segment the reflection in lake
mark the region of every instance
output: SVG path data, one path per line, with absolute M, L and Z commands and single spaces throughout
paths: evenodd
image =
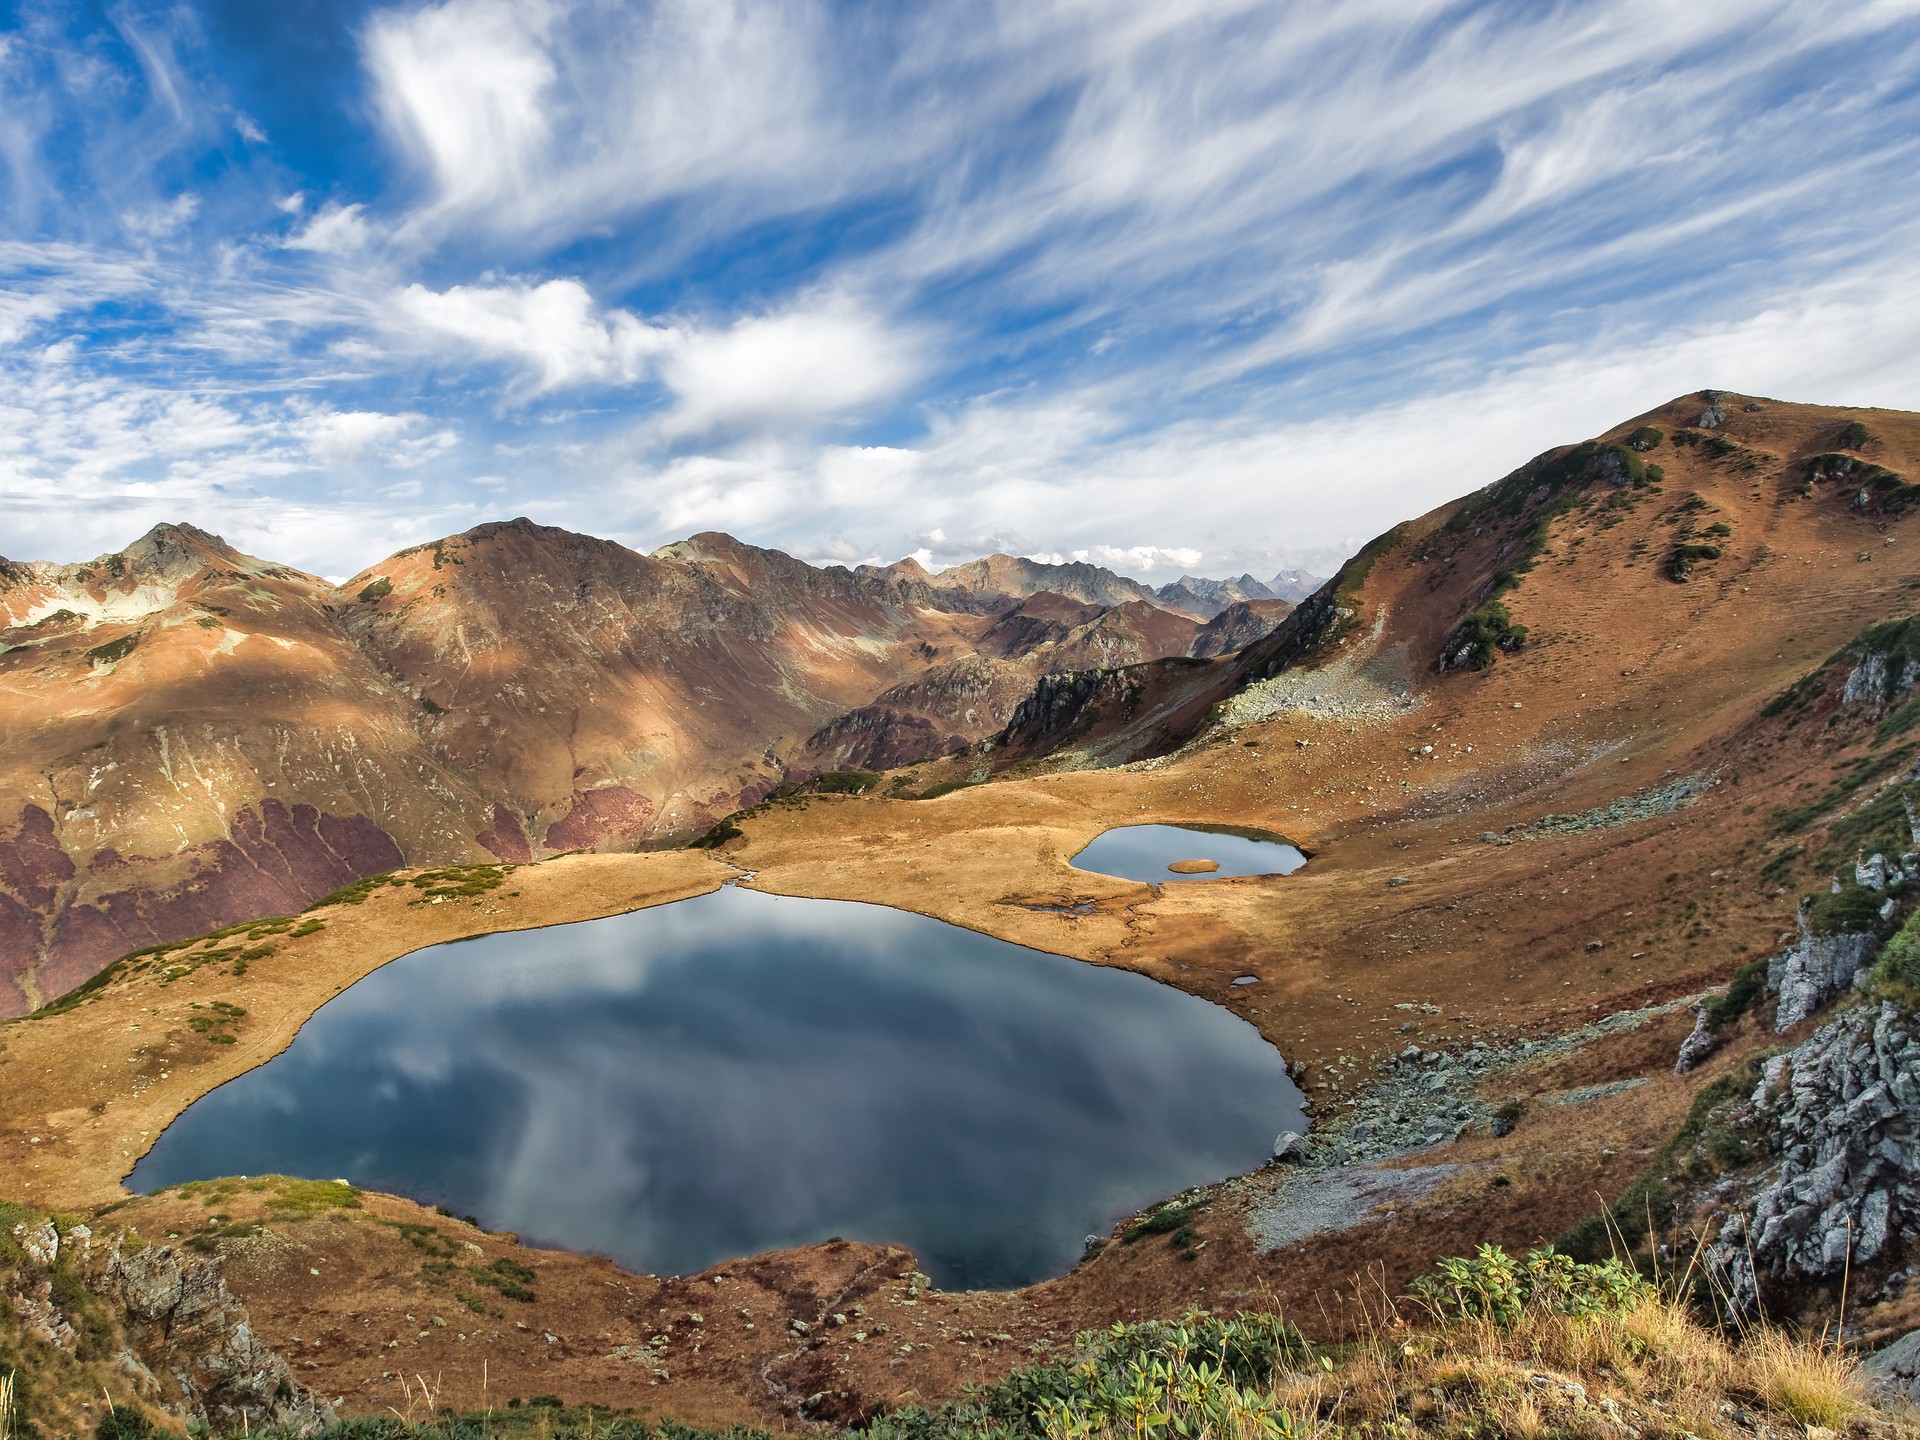
M 605 1254 L 641 1272 L 688 1273 L 733 1256 L 836 1236 L 907 1244 L 943 1286 L 1008 1287 L 1063 1272 L 1117 1217 L 1188 1186 L 1261 1164 L 1278 1130 L 1306 1128 L 1281 1057 L 1233 1014 L 1140 976 L 1043 954 L 903 911 L 733 889 L 608 919 L 431 947 L 384 966 L 317 1011 L 287 1052 L 202 1098 L 166 1130 L 128 1182 L 141 1191 L 232 1173 L 339 1177 L 448 1208 L 537 1243 Z
M 1306 857 L 1299 849 L 1276 836 L 1252 830 L 1148 824 L 1109 829 L 1070 859 L 1071 866 L 1086 871 L 1140 882 L 1201 881 L 1226 877 L 1291 873 L 1305 863 Z M 1175 862 L 1197 859 L 1213 860 L 1219 868 L 1201 873 L 1181 874 L 1168 871 Z

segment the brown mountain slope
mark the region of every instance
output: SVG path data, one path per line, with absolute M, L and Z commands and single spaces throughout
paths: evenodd
M 1266 637 L 1245 646 L 1201 678 L 1171 662 L 1047 681 L 1025 702 L 1000 743 L 1007 763 L 1048 755 L 1073 736 L 1070 764 L 1105 764 L 1165 754 L 1197 738 L 1221 705 L 1237 723 L 1285 708 L 1390 712 L 1407 704 L 1438 675 L 1477 676 L 1524 652 L 1566 645 L 1572 617 L 1616 632 L 1636 618 L 1655 635 L 1697 608 L 1707 587 L 1719 596 L 1778 561 L 1774 536 L 1839 526 L 1871 561 L 1887 527 L 1920 497 L 1913 417 L 1903 412 L 1846 410 L 1709 395 L 1684 396 L 1581 444 L 1551 450 L 1489 487 L 1378 536 Z M 1543 575 L 1565 571 L 1580 577 L 1578 592 L 1542 599 Z M 1858 451 L 1844 445 L 1851 427 L 1859 427 Z M 1703 411 L 1717 422 L 1701 429 Z
M 296 910 L 352 879 L 404 863 L 529 859 L 569 850 L 642 846 L 697 834 L 790 777 L 841 763 L 895 763 L 936 755 L 995 733 L 1036 676 L 1057 668 L 1185 653 L 1194 622 L 1135 599 L 1133 584 L 1090 567 L 1047 567 L 996 556 L 939 585 L 917 567 L 822 569 L 711 533 L 642 556 L 620 545 L 520 521 L 491 525 L 395 555 L 340 587 L 240 553 L 191 526 L 162 526 L 124 551 L 78 567 L 6 562 L 0 576 L 0 952 L 0 1017 L 49 1001 L 127 951 L 245 919 Z M 968 669 L 982 635 L 1047 577 L 1121 598 L 1117 609 L 1070 601 L 1070 623 L 1030 636 L 1005 674 Z M 876 703 L 884 738 L 808 749 L 805 740 L 841 716 L 856 739 Z

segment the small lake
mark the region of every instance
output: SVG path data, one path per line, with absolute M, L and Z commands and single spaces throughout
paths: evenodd
M 1279 837 L 1240 828 L 1145 824 L 1107 830 L 1069 860 L 1079 870 L 1153 884 L 1174 881 L 1197 881 L 1231 877 L 1291 873 L 1307 861 L 1304 852 Z M 1181 860 L 1214 860 L 1219 868 L 1201 873 L 1182 874 L 1169 871 L 1168 866 Z
M 1065 1272 L 1080 1256 L 1085 1236 L 1183 1188 L 1263 1164 L 1277 1131 L 1306 1128 L 1282 1058 L 1242 1019 L 1142 976 L 1034 951 L 917 915 L 866 904 L 791 898 L 729 887 L 705 896 L 607 919 L 429 947 L 384 966 L 319 1009 L 285 1053 L 201 1098 L 162 1134 L 127 1182 L 145 1193 L 187 1180 L 272 1173 L 334 1178 L 440 1205 L 535 1243 L 604 1254 L 641 1273 L 691 1273 L 731 1257 L 835 1237 L 907 1244 L 943 1288 L 1009 1288 Z

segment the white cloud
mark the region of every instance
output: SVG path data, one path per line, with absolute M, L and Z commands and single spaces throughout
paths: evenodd
M 121 216 L 122 227 L 130 235 L 142 241 L 163 240 L 174 236 L 191 222 L 199 210 L 199 197 L 190 193 L 183 193 L 164 203 L 148 205 L 127 212 Z
M 324 468 L 356 464 L 372 459 L 393 467 L 411 469 L 441 456 L 459 443 L 453 431 L 433 428 L 427 416 L 416 412 L 394 414 L 366 411 L 339 411 L 328 409 L 305 415 L 290 423 L 290 432 L 300 440 L 315 463 Z
M 816 200 L 834 136 L 820 118 L 813 7 L 679 0 L 630 5 L 598 0 L 569 4 L 546 0 L 445 0 L 376 13 L 363 32 L 363 53 L 386 134 L 428 175 L 432 190 L 419 221 L 437 232 L 454 222 L 496 234 L 565 238 L 679 192 L 708 191 L 746 178 Z
M 544 45 L 553 21 L 553 7 L 538 0 L 448 0 L 441 4 L 374 14 L 363 35 L 363 51 L 389 135 L 427 170 L 443 203 L 458 207 L 494 199 L 529 180 L 550 127 L 544 103 L 556 71 Z
M 663 425 L 668 436 L 696 435 L 719 428 L 839 419 L 897 393 L 916 379 L 922 369 L 918 341 L 840 296 L 817 298 L 773 314 L 749 316 L 716 328 L 651 323 L 624 309 L 602 309 L 579 279 L 455 286 L 441 293 L 411 284 L 396 298 L 395 317 L 416 343 L 458 357 L 506 361 L 530 373 L 533 396 L 579 385 L 628 386 L 654 378 L 671 394 L 675 402 Z
M 534 371 L 536 394 L 584 382 L 631 384 L 643 376 L 650 361 L 674 342 L 672 331 L 648 325 L 623 309 L 600 313 L 585 286 L 575 279 L 555 279 L 536 285 L 517 283 L 453 287 L 437 293 L 415 283 L 396 297 L 399 319 L 410 322 L 417 336 L 435 344 L 450 339 L 481 358 L 514 361 Z
M 745 319 L 723 329 L 682 333 L 666 351 L 661 376 L 680 402 L 669 422 L 672 433 L 693 433 L 739 423 L 836 418 L 898 393 L 918 377 L 922 364 L 913 341 L 842 299 Z
M 1096 545 L 1070 552 L 1072 560 L 1131 573 L 1151 572 L 1169 569 L 1187 571 L 1201 564 L 1202 552 L 1197 549 L 1182 547 L 1170 549 L 1154 545 L 1139 545 L 1124 547 Z
M 372 237 L 372 231 L 364 216 L 364 206 L 360 204 L 328 204 L 312 217 L 302 229 L 283 242 L 286 249 L 311 251 L 324 254 L 347 255 L 365 249 Z M 292 203 L 290 213 L 299 213 L 303 197 L 296 195 L 288 198 Z

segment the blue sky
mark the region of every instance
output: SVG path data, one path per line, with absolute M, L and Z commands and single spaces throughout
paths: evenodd
M 1830 403 L 1920 407 L 1920 2 L 1788 3 L 1066 0 L 750 4 L 745 0 L 86 3 L 0 5 L 0 554 L 70 560 L 119 546 L 159 519 L 193 520 L 260 554 L 341 576 L 402 546 L 517 513 L 649 547 L 710 527 L 820 561 L 922 556 L 945 564 L 994 549 L 1092 559 L 1152 580 L 1317 563 L 1552 446 L 1704 385 Z

